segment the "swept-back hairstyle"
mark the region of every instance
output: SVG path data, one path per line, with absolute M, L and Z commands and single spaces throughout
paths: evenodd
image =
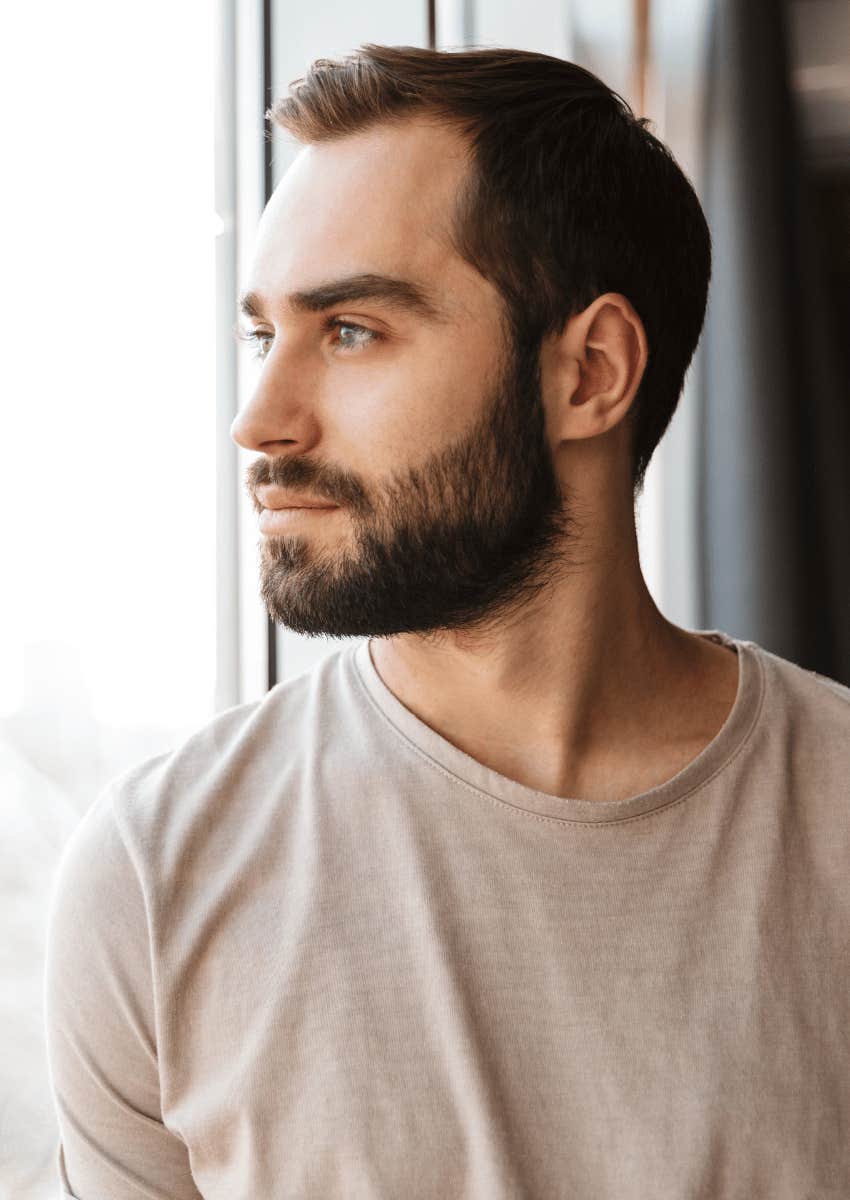
M 455 250 L 500 291 L 516 346 L 539 345 L 545 335 L 562 331 L 568 319 L 609 290 L 627 296 L 643 322 L 649 349 L 647 366 L 629 412 L 633 496 L 639 495 L 650 459 L 673 414 L 704 322 L 711 266 L 710 233 L 695 191 L 669 151 L 621 96 L 585 68 L 551 55 L 504 48 L 445 51 L 367 43 L 340 60 L 318 58 L 265 115 L 304 144 L 316 143 L 415 115 L 437 118 L 467 135 L 472 165 L 458 196 L 450 231 Z

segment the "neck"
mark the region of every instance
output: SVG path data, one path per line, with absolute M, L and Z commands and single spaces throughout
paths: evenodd
M 634 524 L 624 543 L 571 569 L 516 616 L 483 632 L 459 630 L 430 635 L 405 634 L 370 641 L 372 660 L 383 681 L 407 708 L 460 749 L 511 778 L 555 795 L 579 795 L 594 788 L 599 793 L 630 787 L 632 764 L 647 763 L 654 752 L 668 760 L 672 746 L 689 750 L 713 735 L 732 703 L 737 669 L 728 652 L 668 622 L 655 605 L 641 573 Z M 713 693 L 709 712 L 692 705 L 696 680 L 719 679 L 718 670 L 725 671 L 723 696 Z

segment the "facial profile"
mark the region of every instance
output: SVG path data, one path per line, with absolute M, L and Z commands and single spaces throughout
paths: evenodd
M 283 292 L 282 277 L 296 285 L 344 275 L 355 263 L 365 275 L 384 273 L 391 250 L 406 243 L 408 270 L 448 302 L 460 298 L 452 319 L 425 325 L 410 311 L 397 322 L 391 308 L 369 310 L 368 298 L 327 310 L 336 327 L 322 335 L 319 314 L 304 314 L 288 342 L 268 328 L 260 413 L 242 428 L 242 444 L 265 451 L 249 470 L 248 489 L 259 513 L 258 488 L 267 484 L 339 506 L 333 510 L 293 518 L 290 531 L 266 533 L 260 543 L 261 597 L 273 621 L 307 636 L 383 636 L 486 626 L 527 602 L 561 566 L 571 522 L 547 438 L 540 386 L 539 347 L 511 336 L 498 303 L 482 280 L 472 301 L 473 272 L 453 261 L 444 241 L 433 236 L 465 164 L 449 156 L 444 178 L 425 182 L 437 140 L 449 136 L 432 128 L 408 133 L 375 131 L 361 145 L 363 161 L 358 170 L 357 146 L 338 142 L 298 169 L 290 200 L 269 206 L 255 264 L 263 293 L 273 297 Z M 308 214 L 301 253 L 290 250 L 299 240 L 298 214 Z M 420 188 L 419 207 L 411 212 L 411 183 Z M 370 202 L 370 195 L 389 197 L 384 209 Z M 458 292 L 452 293 L 452 271 L 459 272 Z M 394 230 L 395 212 L 408 214 Z

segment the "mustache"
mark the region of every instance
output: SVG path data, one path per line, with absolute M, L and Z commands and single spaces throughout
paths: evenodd
M 348 505 L 362 509 L 368 504 L 365 488 L 354 476 L 314 465 L 305 459 L 296 457 L 288 458 L 277 457 L 260 459 L 251 464 L 246 474 L 245 487 L 255 508 L 259 511 L 262 507 L 257 499 L 257 493 L 260 487 L 267 486 L 278 487 L 287 491 L 308 493 L 319 500 L 326 500 L 329 504 Z

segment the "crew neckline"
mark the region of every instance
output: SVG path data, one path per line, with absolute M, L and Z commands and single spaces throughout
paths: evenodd
M 383 681 L 372 660 L 369 637 L 349 647 L 346 655 L 355 677 L 376 709 L 399 737 L 415 748 L 432 766 L 470 788 L 513 809 L 565 823 L 596 824 L 614 823 L 662 810 L 696 794 L 740 753 L 756 724 L 763 702 L 765 679 L 760 647 L 755 642 L 734 638 L 722 630 L 692 630 L 691 632 L 736 651 L 739 667 L 736 697 L 723 725 L 702 751 L 674 776 L 659 785 L 633 796 L 605 802 L 571 797 L 560 797 L 529 787 L 490 768 L 458 748 L 408 709 Z

